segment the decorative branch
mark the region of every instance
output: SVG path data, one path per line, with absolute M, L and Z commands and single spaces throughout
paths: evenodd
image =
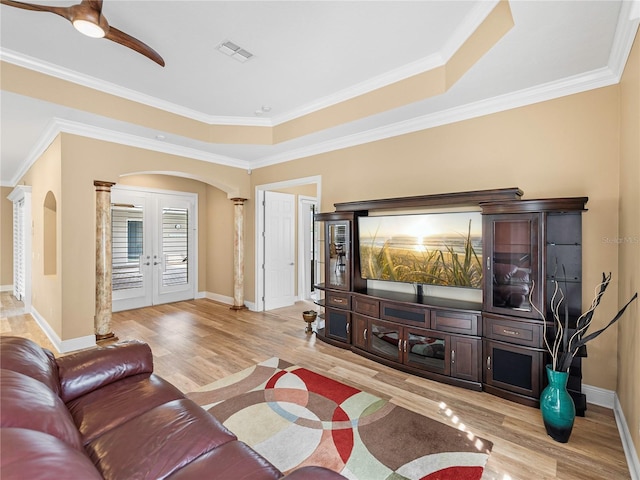
M 580 348 L 585 345 L 591 340 L 596 338 L 608 328 L 619 320 L 632 302 L 636 300 L 638 296 L 637 291 L 607 325 L 593 333 L 584 336 L 591 325 L 595 311 L 599 304 L 611 280 L 611 272 L 608 276 L 603 273 L 601 283 L 597 285 L 595 289 L 596 293 L 588 310 L 580 315 L 576 321 L 576 331 L 569 337 L 569 318 L 568 305 L 565 301 L 565 295 L 557 280 L 553 279 L 554 291 L 549 304 L 549 310 L 556 328 L 555 337 L 551 346 L 547 338 L 547 322 L 546 315 L 537 308 L 533 301 L 533 292 L 536 284 L 532 280 L 532 287 L 529 293 L 529 302 L 532 307 L 540 316 L 543 321 L 543 328 L 544 344 L 551 357 L 553 370 L 568 372 L 571 365 Z M 564 322 L 560 317 L 560 307 L 564 301 Z

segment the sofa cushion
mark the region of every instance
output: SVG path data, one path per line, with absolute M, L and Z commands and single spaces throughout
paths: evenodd
M 240 480 L 265 480 L 278 479 L 282 477 L 282 473 L 265 459 L 241 441 L 233 441 L 220 446 L 202 455 L 192 462 L 169 476 L 167 480 L 199 480 L 203 479 L 214 480 L 225 480 L 229 479 Z
M 67 407 L 78 429 L 82 435 L 85 444 L 90 442 L 102 434 L 143 413 L 165 403 L 185 397 L 176 387 L 156 375 L 140 374 L 100 388 L 67 403 Z
M 96 468 L 85 454 L 73 448 L 53 436 L 37 431 L 18 428 L 1 428 L 0 433 L 0 443 L 2 447 L 2 454 L 0 458 L 0 479 L 5 480 L 47 480 L 51 479 L 62 480 L 101 480 L 102 478 Z
M 192 461 L 201 455 L 227 442 L 236 440 L 235 436 L 218 421 L 193 402 L 185 398 L 161 405 L 138 416 L 105 433 L 84 447 L 105 479 L 156 479 L 163 478 Z
M 60 387 L 57 366 L 53 354 L 49 351 L 40 347 L 38 344 L 28 339 L 19 337 L 4 336 L 0 338 L 0 365 L 2 369 L 11 370 L 21 373 L 37 380 L 43 383 L 58 396 L 60 392 Z
M 17 427 L 40 431 L 55 436 L 72 447 L 82 451 L 83 446 L 80 435 L 67 408 L 59 397 L 42 383 L 26 375 L 14 371 L 1 369 L 0 374 L 0 426 L 5 427 Z
M 61 395 L 64 401 L 68 402 L 94 390 L 130 376 L 153 372 L 153 359 L 151 350 L 147 344 L 137 341 L 128 341 L 106 347 L 99 347 L 69 355 L 57 359 L 61 390 Z

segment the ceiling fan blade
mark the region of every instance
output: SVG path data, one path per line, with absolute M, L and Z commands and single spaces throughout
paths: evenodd
M 103 1 L 101 0 L 82 0 L 81 4 L 87 4 L 92 9 L 98 12 L 99 13 L 101 13 Z
M 0 3 L 10 6 L 22 9 L 36 11 L 47 12 L 56 14 L 68 20 L 71 20 L 70 15 L 70 7 L 61 7 L 45 5 L 41 5 L 33 4 L 10 0 L 0 0 Z
M 138 52 L 164 67 L 165 63 L 162 57 L 153 49 L 141 41 L 113 27 L 110 27 L 105 37 L 106 38 Z

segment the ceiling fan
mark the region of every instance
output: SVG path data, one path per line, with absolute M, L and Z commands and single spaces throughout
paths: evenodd
M 161 56 L 153 49 L 141 41 L 109 25 L 106 18 L 101 14 L 103 0 L 83 0 L 78 4 L 68 7 L 60 7 L 45 5 L 39 5 L 9 0 L 0 0 L 2 4 L 22 9 L 53 13 L 69 20 L 78 31 L 88 36 L 96 38 L 105 38 L 132 49 L 146 56 L 155 62 L 164 67 L 165 63 Z

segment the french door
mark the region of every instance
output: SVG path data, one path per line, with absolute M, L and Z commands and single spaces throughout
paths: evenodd
M 195 298 L 195 269 L 196 261 L 195 236 L 196 231 L 195 216 L 196 195 L 192 194 L 139 191 L 114 187 L 112 193 L 112 280 L 113 312 Z

